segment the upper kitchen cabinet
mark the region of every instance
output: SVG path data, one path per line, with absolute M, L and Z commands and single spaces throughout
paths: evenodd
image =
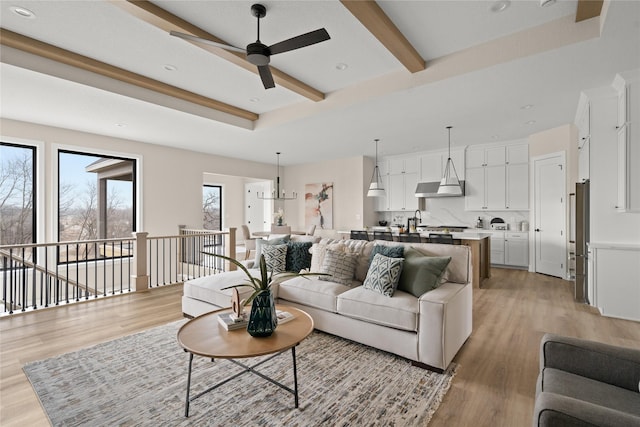
M 617 75 L 614 80 L 613 87 L 617 95 L 617 118 L 616 122 L 617 138 L 617 200 L 615 208 L 619 212 L 640 212 L 640 124 L 638 115 L 640 114 L 640 70 Z
M 528 144 L 524 143 L 506 145 L 476 146 L 468 149 L 466 155 L 466 174 L 465 206 L 467 210 L 528 210 Z
M 383 159 L 379 165 L 386 194 L 386 197 L 380 197 L 377 204 L 377 211 L 415 211 L 418 207 L 418 200 L 415 196 L 415 191 L 418 180 L 418 161 L 415 155 L 410 156 L 406 156 Z
M 418 158 L 419 166 L 419 182 L 432 182 L 439 181 L 442 179 L 448 158 L 448 152 L 430 152 L 422 155 Z M 465 177 L 465 153 L 464 148 L 459 148 L 451 151 L 451 157 L 459 179 L 464 181 Z

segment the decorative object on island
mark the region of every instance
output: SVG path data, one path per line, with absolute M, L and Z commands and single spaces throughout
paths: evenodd
M 313 225 L 322 229 L 333 229 L 333 214 L 332 210 L 333 200 L 333 182 L 324 183 L 305 184 L 305 224 L 308 228 Z
M 451 144 L 451 138 L 450 138 L 452 126 L 447 126 L 448 132 L 448 157 L 443 177 L 440 183 L 438 190 L 438 194 L 443 194 L 462 195 L 462 190 L 456 171 L 455 167 L 451 158 L 450 146 Z
M 375 139 L 374 141 L 376 145 L 375 164 L 374 169 L 369 188 L 367 195 L 369 197 L 385 197 L 385 191 L 382 185 L 382 182 L 378 166 L 378 145 L 379 139 Z
M 297 193 L 293 191 L 291 196 L 286 196 L 285 190 L 282 190 L 282 193 L 280 193 L 280 187 L 279 164 L 279 159 L 281 152 L 276 152 L 277 156 L 276 182 L 276 188 L 272 191 L 270 196 L 267 196 L 263 191 L 262 193 L 258 192 L 257 195 L 258 199 L 267 200 L 293 200 L 297 198 Z
M 273 295 L 271 291 L 271 285 L 274 279 L 273 273 L 268 271 L 264 253 L 260 256 L 259 265 L 260 273 L 260 277 L 254 277 L 249 271 L 245 265 L 233 258 L 219 254 L 203 252 L 205 255 L 209 255 L 221 258 L 234 264 L 245 273 L 247 277 L 245 283 L 230 286 L 220 289 L 223 290 L 237 288 L 243 286 L 247 286 L 253 288 L 253 293 L 242 303 L 247 304 L 252 303 L 252 306 L 247 326 L 247 332 L 254 337 L 268 337 L 275 331 L 278 320 Z M 278 279 L 309 275 L 318 276 L 327 275 L 320 273 L 301 273 L 285 272 L 277 274 Z

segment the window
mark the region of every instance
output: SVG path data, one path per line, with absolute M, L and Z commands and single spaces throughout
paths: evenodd
M 203 185 L 203 228 L 209 230 L 215 230 L 222 231 L 222 187 L 218 185 Z
M 36 234 L 36 211 L 35 207 L 36 191 L 35 183 L 36 147 L 0 142 L 0 245 L 5 245 L 34 243 Z
M 135 228 L 135 199 L 136 160 L 61 150 L 58 154 L 58 238 L 60 242 L 118 238 L 130 238 Z M 103 250 L 93 245 L 84 245 L 78 254 L 73 248 L 66 249 L 62 247 L 59 260 L 62 262 L 111 256 L 125 256 L 130 254 L 129 248 L 121 249 L 116 252 Z

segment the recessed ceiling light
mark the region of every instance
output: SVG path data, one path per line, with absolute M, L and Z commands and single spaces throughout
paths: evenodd
M 523 106 L 522 105 L 521 109 L 526 110 L 530 109 L 534 106 L 532 104 L 528 104 Z
M 177 69 L 177 67 L 171 64 L 166 64 L 162 67 L 167 71 L 176 71 Z
M 11 6 L 9 9 L 14 13 L 19 16 L 23 18 L 31 19 L 35 18 L 35 15 L 32 11 L 22 7 L 16 6 Z
M 127 127 L 126 126 L 126 124 L 122 123 L 116 123 L 115 126 L 121 128 Z
M 531 125 L 532 125 L 536 123 L 536 121 L 535 120 L 532 120 L 528 121 L 524 124 Z
M 490 8 L 491 11 L 495 13 L 499 13 L 504 11 L 505 10 L 510 6 L 511 2 L 510 0 L 500 0 L 495 2 L 494 2 Z
M 337 70 L 342 71 L 346 70 L 348 68 L 348 64 L 344 63 L 337 63 L 335 67 Z
M 259 102 L 260 100 L 260 98 L 254 97 L 253 97 L 249 99 L 250 102 L 255 103 Z

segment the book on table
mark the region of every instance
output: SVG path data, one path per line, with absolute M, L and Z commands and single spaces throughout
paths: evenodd
M 227 330 L 234 330 L 243 328 L 247 326 L 248 322 L 248 315 L 241 318 L 237 319 L 233 316 L 233 313 L 223 313 L 218 315 L 218 320 L 221 325 Z
M 280 310 L 276 310 L 276 315 L 278 320 L 278 324 L 282 324 L 287 322 L 291 320 L 295 317 L 292 313 L 286 311 Z

